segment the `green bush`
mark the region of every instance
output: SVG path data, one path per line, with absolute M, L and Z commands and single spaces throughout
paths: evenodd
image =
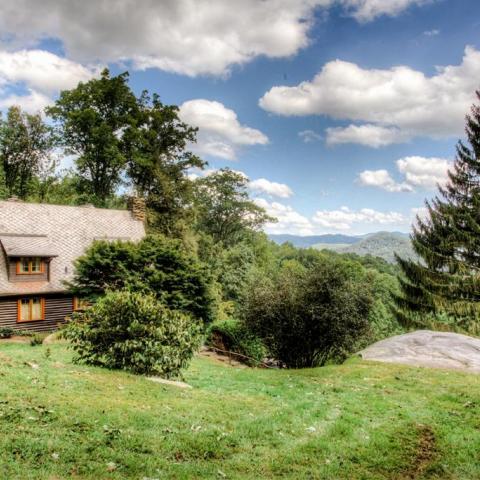
M 213 321 L 214 312 L 210 278 L 204 266 L 189 252 L 185 248 L 181 242 L 158 235 L 148 236 L 138 243 L 120 241 L 116 242 L 98 241 L 93 244 L 84 255 L 77 260 L 74 278 L 70 286 L 71 292 L 84 298 L 95 298 L 101 296 L 108 290 L 126 289 L 152 294 L 168 308 L 185 312 L 206 323 Z
M 13 336 L 15 332 L 12 328 L 8 327 L 3 327 L 1 328 L 0 329 L 0 339 L 5 339 L 9 338 Z
M 353 350 L 358 339 L 368 332 L 368 319 L 372 303 L 371 288 L 364 268 L 357 263 L 345 260 L 325 257 L 322 262 L 314 262 L 308 269 L 295 262 L 290 262 L 272 278 L 262 277 L 254 278 L 246 295 L 242 313 L 244 323 L 253 333 L 260 337 L 275 358 L 294 368 L 319 366 L 332 359 L 339 360 L 343 359 Z
M 167 377 L 177 376 L 188 364 L 199 345 L 200 337 L 200 329 L 198 324 L 190 315 L 177 311 L 171 310 L 164 305 L 153 295 L 124 290 L 116 292 L 109 292 L 88 309 L 81 313 L 75 313 L 62 334 L 68 339 L 77 355 L 76 360 L 92 365 L 100 366 L 111 369 L 123 369 L 137 374 L 160 375 Z
M 209 326 L 207 334 L 207 345 L 224 351 L 240 355 L 234 357 L 239 360 L 250 365 L 255 366 L 260 364 L 267 354 L 266 349 L 261 340 L 250 332 L 245 325 L 233 319 L 216 322 Z

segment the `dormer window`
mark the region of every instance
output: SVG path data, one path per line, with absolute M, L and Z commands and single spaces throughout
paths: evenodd
M 40 257 L 21 257 L 17 263 L 17 275 L 31 275 L 40 274 L 44 273 L 45 269 L 45 265 Z

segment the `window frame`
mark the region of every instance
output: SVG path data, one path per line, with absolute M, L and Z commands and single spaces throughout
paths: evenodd
M 88 301 L 77 296 L 73 296 L 73 310 L 74 312 L 79 311 L 83 311 L 90 306 L 89 302 Z
M 40 257 L 20 257 L 16 263 L 16 275 L 40 275 L 45 273 L 45 261 Z M 32 265 L 37 258 L 38 258 L 40 267 L 39 271 L 33 271 Z M 28 271 L 26 272 L 22 271 L 22 264 L 26 259 L 28 262 Z
M 43 297 L 33 296 L 35 297 L 22 297 L 17 300 L 17 323 L 24 323 L 40 321 L 45 321 L 45 298 Z M 41 307 L 41 318 L 33 318 L 33 304 L 35 299 L 39 299 Z M 22 303 L 24 300 L 28 300 L 29 315 L 27 320 L 22 320 Z

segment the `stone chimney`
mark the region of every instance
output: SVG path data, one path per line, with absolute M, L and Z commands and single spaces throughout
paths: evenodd
M 128 208 L 131 212 L 134 219 L 140 221 L 145 222 L 146 218 L 146 209 L 145 200 L 141 198 L 134 196 L 128 197 Z

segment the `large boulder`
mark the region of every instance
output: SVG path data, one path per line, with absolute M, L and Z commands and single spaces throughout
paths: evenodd
M 385 339 L 370 346 L 358 353 L 363 359 L 384 362 L 404 364 L 421 367 L 456 369 L 480 373 L 480 339 L 454 333 L 440 332 L 422 330 Z

